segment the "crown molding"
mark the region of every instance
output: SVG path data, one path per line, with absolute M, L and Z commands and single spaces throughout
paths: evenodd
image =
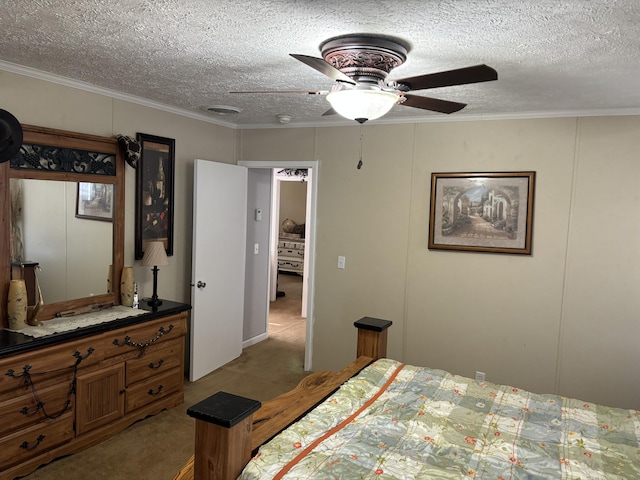
M 6 71 L 101 95 L 106 96 L 193 119 L 233 129 L 245 130 L 258 129 L 291 128 L 309 128 L 345 126 L 359 126 L 355 122 L 347 119 L 335 119 L 330 124 L 323 122 L 305 122 L 282 125 L 266 124 L 256 124 L 238 125 L 189 110 L 171 106 L 143 98 L 46 72 L 0 60 L 0 70 Z M 385 119 L 385 117 L 372 121 L 371 124 L 381 125 L 427 123 L 460 122 L 469 121 L 538 119 L 547 118 L 584 117 L 605 116 L 631 116 L 640 115 L 640 107 L 622 108 L 579 110 L 526 112 L 482 114 L 470 114 L 458 113 L 454 115 L 434 115 L 396 119 Z
M 106 88 L 97 86 L 91 84 L 66 77 L 23 66 L 0 60 L 0 69 L 8 72 L 26 76 L 37 79 L 93 93 L 155 109 L 182 116 L 234 129 L 239 128 L 235 124 L 218 120 L 205 114 L 201 114 L 189 110 L 171 106 L 147 99 Z

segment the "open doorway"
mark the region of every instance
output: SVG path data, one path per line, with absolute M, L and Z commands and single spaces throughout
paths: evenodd
M 292 169 L 307 169 L 306 186 L 307 196 L 304 226 L 304 252 L 302 274 L 292 278 L 287 277 L 282 281 L 289 284 L 286 288 L 290 290 L 289 299 L 301 297 L 299 307 L 295 306 L 295 314 L 301 321 L 297 322 L 297 327 L 304 329 L 304 370 L 311 371 L 313 324 L 314 320 L 313 311 L 313 303 L 315 256 L 315 229 L 318 167 L 319 161 L 239 161 L 238 165 L 253 169 L 271 169 L 272 179 L 278 171 Z M 280 234 L 279 225 L 274 225 L 272 219 L 269 240 L 269 265 L 264 273 L 265 278 L 268 277 L 269 287 L 264 290 L 264 298 L 267 303 L 265 311 L 270 312 L 272 306 L 277 302 L 276 297 L 278 285 L 278 250 Z M 279 216 L 279 205 L 276 209 L 275 192 L 282 181 L 273 183 L 270 211 L 270 217 Z M 267 333 L 264 329 L 265 335 L 253 336 L 254 340 L 249 340 L 245 336 L 245 345 L 249 345 L 267 337 Z M 268 327 L 269 318 L 264 318 L 265 323 L 264 327 Z M 251 275 L 263 276 L 261 272 L 255 272 Z M 295 291 L 301 287 L 300 295 Z M 283 289 L 285 296 L 281 298 L 286 298 L 287 292 Z M 276 222 L 282 223 L 279 217 Z M 279 203 L 279 191 L 277 197 Z M 286 302 L 280 302 L 280 306 Z M 272 325 L 271 330 L 276 326 Z
M 268 336 L 282 342 L 292 348 L 304 348 L 306 334 L 307 302 L 307 292 L 305 278 L 306 270 L 305 254 L 306 238 L 306 225 L 309 215 L 307 207 L 310 190 L 308 186 L 309 168 L 274 168 L 272 174 L 272 208 L 271 223 L 272 242 L 278 244 L 272 264 L 276 266 L 270 278 L 270 299 L 268 325 Z

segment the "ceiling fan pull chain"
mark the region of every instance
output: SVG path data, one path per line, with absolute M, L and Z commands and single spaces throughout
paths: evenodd
M 360 124 L 360 144 L 359 157 L 359 161 L 357 165 L 357 169 L 361 169 L 363 165 L 362 157 L 363 139 L 363 126 L 364 125 Z

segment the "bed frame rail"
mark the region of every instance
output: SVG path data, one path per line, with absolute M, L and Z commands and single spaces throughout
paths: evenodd
M 219 392 L 189 408 L 186 412 L 196 420 L 196 436 L 195 453 L 173 480 L 232 480 L 237 478 L 246 464 L 259 447 L 324 400 L 346 381 L 374 361 L 386 356 L 387 334 L 391 321 L 369 317 L 365 317 L 353 323 L 358 329 L 357 359 L 339 372 L 317 372 L 306 377 L 292 390 L 264 403 L 224 392 Z

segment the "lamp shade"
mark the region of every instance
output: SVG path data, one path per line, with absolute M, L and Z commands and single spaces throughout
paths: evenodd
M 399 98 L 398 94 L 381 90 L 364 90 L 352 89 L 350 90 L 341 90 L 332 92 L 327 95 L 327 99 L 335 111 L 342 116 L 346 118 L 361 122 L 376 119 L 388 113 Z
M 163 242 L 157 241 L 153 241 L 146 244 L 146 248 L 141 263 L 142 266 L 165 266 L 170 264 L 168 260 Z

